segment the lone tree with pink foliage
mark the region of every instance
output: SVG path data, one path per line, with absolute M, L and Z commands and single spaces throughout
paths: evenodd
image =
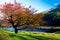
M 45 22 L 41 19 L 43 17 L 43 14 L 32 14 L 38 11 L 34 9 L 34 10 L 33 9 L 31 10 L 30 8 L 31 8 L 31 6 L 28 7 L 21 6 L 21 3 L 17 3 L 16 0 L 14 1 L 14 3 L 12 4 L 11 3 L 7 3 L 5 2 L 5 4 L 2 5 L 1 4 L 0 11 L 3 14 L 3 18 L 2 18 L 2 25 L 3 27 L 9 27 L 9 26 L 12 26 L 15 29 L 15 33 L 18 33 L 18 30 L 28 27 L 27 28 L 30 28 L 33 29 L 39 26 L 39 23 L 42 24 Z M 19 29 L 20 26 L 20 29 Z M 32 10 L 33 10 L 33 11 Z

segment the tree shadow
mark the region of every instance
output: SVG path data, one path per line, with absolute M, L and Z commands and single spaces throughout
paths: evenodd
M 26 35 L 32 38 L 34 38 L 38 40 L 60 40 L 60 39 L 53 38 L 49 37 L 38 36 Z

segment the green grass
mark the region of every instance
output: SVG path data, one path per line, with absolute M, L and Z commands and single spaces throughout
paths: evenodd
M 47 33 L 35 32 L 18 32 L 20 33 L 16 34 L 15 33 L 10 31 L 6 31 L 9 35 L 11 39 L 12 40 L 60 40 L 60 34 L 51 33 Z

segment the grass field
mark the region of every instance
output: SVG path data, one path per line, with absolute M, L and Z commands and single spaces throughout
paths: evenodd
M 47 33 L 35 32 L 18 32 L 20 33 L 16 34 L 15 33 L 10 31 L 6 31 L 9 35 L 11 39 L 12 40 L 60 40 L 60 34 L 51 33 Z

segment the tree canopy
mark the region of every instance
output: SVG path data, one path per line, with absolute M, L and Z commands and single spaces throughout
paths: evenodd
M 41 25 L 45 23 L 42 19 L 43 15 L 42 13 L 37 14 L 33 14 L 38 10 L 33 9 L 29 9 L 31 8 L 31 6 L 27 7 L 21 6 L 21 4 L 16 2 L 14 4 L 8 3 L 3 4 L 0 8 L 0 11 L 3 15 L 2 26 L 5 27 L 13 26 L 14 30 L 15 28 L 15 32 L 16 34 L 19 29 L 16 28 L 19 27 L 22 29 L 23 28 L 27 28 L 25 27 L 33 29 L 36 28 Z M 32 10 L 33 10 L 33 11 L 32 12 Z

